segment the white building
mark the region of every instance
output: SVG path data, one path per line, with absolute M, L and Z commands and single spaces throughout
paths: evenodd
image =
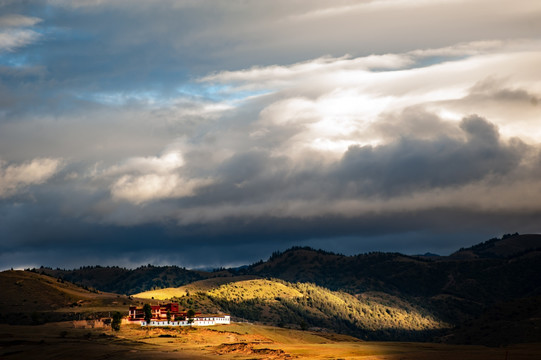
M 202 314 L 204 315 L 199 315 L 193 318 L 193 322 L 190 323 L 188 320 L 176 321 L 171 321 L 151 320 L 147 325 L 147 321 L 141 321 L 141 326 L 204 326 L 210 326 L 224 324 L 230 324 L 230 315 L 206 315 Z

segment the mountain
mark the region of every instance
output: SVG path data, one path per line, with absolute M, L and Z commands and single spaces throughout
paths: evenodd
M 277 278 L 292 282 L 310 282 L 334 290 L 342 290 L 354 294 L 361 294 L 368 291 L 377 291 L 408 299 L 427 307 L 445 321 L 456 323 L 476 315 L 488 306 L 504 301 L 541 294 L 541 283 L 537 280 L 541 269 L 541 252 L 536 249 L 541 245 L 541 235 L 519 235 L 490 242 L 489 249 L 496 249 L 489 252 L 480 245 L 472 247 L 487 254 L 482 257 L 466 258 L 453 256 L 430 259 L 408 256 L 396 253 L 373 253 L 350 256 L 331 254 L 307 248 L 294 248 L 282 253 L 276 253 L 266 262 L 254 264 L 242 273 Z
M 377 252 L 348 256 L 299 246 L 282 252 L 275 252 L 268 260 L 237 268 L 210 272 L 189 270 L 175 266 L 144 266 L 133 270 L 114 267 L 88 267 L 72 270 L 40 268 L 33 271 L 59 279 L 75 283 L 85 288 L 128 294 L 138 294 L 153 301 L 170 298 L 177 300 L 184 306 L 212 311 L 228 311 L 234 316 L 277 325 L 319 327 L 370 339 L 434 339 L 446 325 L 452 326 L 441 339 L 450 342 L 471 342 L 493 345 L 499 343 L 526 341 L 541 335 L 535 309 L 541 308 L 541 283 L 538 279 L 541 272 L 541 235 L 523 235 L 513 234 L 489 240 L 446 256 L 409 256 L 398 253 Z M 303 296 L 275 295 L 271 289 L 288 288 L 287 294 L 298 292 Z M 409 326 L 424 321 L 431 325 L 424 328 Z M 388 326 L 399 318 L 403 327 Z M 502 327 L 517 329 L 512 333 L 497 330 Z M 520 329 L 527 332 L 529 336 L 518 336 Z M 405 316 L 403 310 L 407 314 L 418 314 L 419 318 Z M 327 307 L 326 302 L 342 305 Z M 377 321 L 365 314 L 375 314 Z

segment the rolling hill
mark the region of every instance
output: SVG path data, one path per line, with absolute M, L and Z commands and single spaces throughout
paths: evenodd
M 473 258 L 451 257 L 422 258 L 409 256 L 396 253 L 374 253 L 346 256 L 328 253 L 307 248 L 294 248 L 281 253 L 275 253 L 268 261 L 255 264 L 242 270 L 242 273 L 283 279 L 292 282 L 313 282 L 318 285 L 334 290 L 339 290 L 354 294 L 376 291 L 407 299 L 428 308 L 445 321 L 457 323 L 480 313 L 488 307 L 498 303 L 524 297 L 529 297 L 541 294 L 541 283 L 537 280 L 541 269 L 541 251 L 537 250 L 541 244 L 541 235 L 518 235 L 491 242 L 492 252 L 485 251 L 486 256 Z
M 517 234 L 505 234 L 501 239 L 497 238 L 493 238 L 484 242 L 465 249 L 464 248 L 450 255 L 451 258 L 464 258 L 468 259 L 483 258 L 507 258 L 514 257 L 521 254 L 538 252 L 541 251 L 541 239 L 540 235 L 534 234 L 521 235 Z
M 91 287 L 102 291 L 113 292 L 126 295 L 148 290 L 173 286 L 178 287 L 202 279 L 212 276 L 207 272 L 189 270 L 176 266 L 153 266 L 149 264 L 132 270 L 115 266 L 110 267 L 96 266 L 87 266 L 72 270 L 54 269 L 43 267 L 34 271 L 54 277 L 63 279 L 82 286 Z
M 98 266 L 69 270 L 42 268 L 33 271 L 57 279 L 73 282 L 87 289 L 139 295 L 153 301 L 172 299 L 178 300 L 183 306 L 208 311 L 227 311 L 238 317 L 270 324 L 294 327 L 327 328 L 365 338 L 396 339 L 420 338 L 429 339 L 447 324 L 456 327 L 441 340 L 459 342 L 473 342 L 490 344 L 520 341 L 521 337 L 496 330 L 499 326 L 516 327 L 515 335 L 522 329 L 533 335 L 522 336 L 523 341 L 541 337 L 536 310 L 540 308 L 541 284 L 537 278 L 541 270 L 541 235 L 523 235 L 513 234 L 489 240 L 465 249 L 461 249 L 450 256 L 409 256 L 397 253 L 383 253 L 379 252 L 347 256 L 314 249 L 297 247 L 281 252 L 275 252 L 268 260 L 235 269 L 223 269 L 211 272 L 194 271 L 174 266 L 144 266 L 133 270 Z M 69 304 L 73 299 L 66 295 L 58 295 L 52 303 Z M 12 304 L 27 304 L 29 299 L 20 298 Z M 16 286 L 17 281 L 11 281 L 9 286 Z
M 111 293 L 105 293 L 94 290 L 88 290 L 61 279 L 28 271 L 5 271 L 0 273 L 0 287 L 1 291 L 0 302 L 0 323 L 23 324 L 37 324 L 54 321 L 81 319 L 96 317 L 101 314 L 113 311 L 125 311 L 127 304 L 138 301 L 136 299 Z
M 237 317 L 260 323 L 276 325 L 283 327 L 305 329 L 312 328 L 343 333 L 370 340 L 412 340 L 425 338 L 431 334 L 440 334 L 442 329 L 449 328 L 448 324 L 438 320 L 424 309 L 386 294 L 366 294 L 355 296 L 344 292 L 334 291 L 309 283 L 291 283 L 276 279 L 248 279 L 244 276 L 200 281 L 183 287 L 157 290 L 136 294 L 138 298 L 158 299 L 168 296 L 187 308 L 192 307 L 208 311 L 216 310 L 229 312 Z

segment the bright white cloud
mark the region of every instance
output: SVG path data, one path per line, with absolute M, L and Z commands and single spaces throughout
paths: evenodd
M 123 164 L 109 168 L 102 173 L 99 177 L 108 177 L 113 176 L 117 178 L 110 187 L 111 194 L 113 199 L 127 202 L 138 205 L 143 203 L 170 198 L 179 198 L 194 195 L 198 188 L 212 183 L 210 179 L 188 178 L 181 175 L 181 168 L 184 164 L 183 157 L 179 151 L 169 151 L 158 157 L 141 157 L 128 159 Z
M 407 8 L 434 6 L 439 6 L 443 4 L 457 3 L 464 2 L 464 0 L 371 0 L 351 5 L 351 4 L 339 6 L 325 7 L 313 11 L 309 11 L 301 15 L 291 16 L 291 20 L 299 21 L 300 20 L 313 20 L 331 17 L 338 17 L 345 14 L 349 14 L 359 12 L 371 12 L 399 10 Z
M 135 176 L 127 175 L 123 176 L 114 183 L 111 188 L 111 193 L 114 199 L 119 200 L 123 200 L 137 205 L 147 202 L 170 198 L 180 198 L 194 195 L 197 189 L 202 186 L 210 184 L 211 180 L 193 179 L 184 179 L 176 174 L 167 174 L 163 175 L 155 174 L 146 174 L 148 175 Z
M 289 66 L 270 66 L 232 72 L 224 72 L 205 77 L 201 81 L 216 82 L 236 86 L 240 89 L 261 87 L 274 90 L 274 95 L 267 100 L 261 110 L 257 129 L 252 129 L 252 134 L 271 136 L 273 125 L 276 129 L 286 127 L 297 128 L 296 133 L 281 143 L 281 148 L 273 149 L 274 153 L 291 155 L 301 152 L 307 148 L 333 152 L 339 158 L 351 144 L 377 144 L 382 141 L 381 134 L 373 131 L 380 120 L 414 107 L 422 107 L 449 120 L 458 121 L 469 114 L 476 113 L 488 118 L 501 128 L 503 137 L 522 137 L 536 143 L 535 137 L 541 134 L 538 124 L 539 107 L 524 105 L 512 109 L 495 101 L 491 105 L 487 100 L 481 108 L 469 100 L 478 83 L 494 77 L 504 79 L 504 86 L 535 94 L 541 94 L 537 73 L 537 64 L 541 62 L 541 45 L 535 41 L 530 42 L 530 51 L 523 51 L 522 45 L 493 41 L 460 44 L 440 49 L 429 49 L 414 51 L 404 54 L 391 54 L 379 57 L 371 56 L 360 58 L 322 58 Z M 453 56 L 449 60 L 431 65 L 424 65 L 422 59 L 433 56 Z M 520 120 L 520 126 L 509 126 Z M 502 117 L 501 107 L 507 107 Z M 395 66 L 389 67 L 389 58 Z
M 107 175 L 124 174 L 128 172 L 133 173 L 133 172 L 140 173 L 147 173 L 166 174 L 180 167 L 185 163 L 179 151 L 172 151 L 164 154 L 158 157 L 136 157 L 128 159 L 121 164 L 113 166 L 103 173 Z
M 23 190 L 29 186 L 42 184 L 48 180 L 58 172 L 62 168 L 63 164 L 60 159 L 42 158 L 38 158 L 28 162 L 20 164 L 8 164 L 5 162 L 0 161 L 0 198 L 11 196 Z
M 310 77 L 315 76 L 319 78 L 323 75 L 333 72 L 337 72 L 350 70 L 365 71 L 372 69 L 397 69 L 412 65 L 413 62 L 410 56 L 406 54 L 387 54 L 385 55 L 373 55 L 357 58 L 352 58 L 348 55 L 336 58 L 327 56 L 287 66 L 281 66 L 275 65 L 264 67 L 254 67 L 246 70 L 236 71 L 225 71 L 203 77 L 200 82 L 208 82 L 229 83 L 233 86 L 239 84 L 238 89 L 262 87 L 275 87 L 286 86 L 292 82 L 305 80 Z

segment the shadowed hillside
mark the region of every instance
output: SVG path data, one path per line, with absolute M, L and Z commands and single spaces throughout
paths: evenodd
M 114 311 L 126 312 L 126 305 L 137 300 L 124 296 L 85 289 L 63 280 L 27 271 L 5 271 L 0 273 L 0 287 L 1 291 L 0 302 L 0 322 L 18 324 L 38 324 L 53 321 L 70 320 L 91 318 Z
M 396 253 L 373 253 L 350 256 L 331 254 L 307 248 L 296 248 L 280 253 L 275 253 L 268 261 L 255 264 L 243 270 L 244 273 L 278 278 L 293 282 L 311 282 L 330 289 L 346 291 L 353 294 L 359 294 L 369 291 L 378 291 L 413 300 L 432 309 L 445 320 L 454 322 L 463 320 L 481 312 L 485 307 L 504 301 L 541 294 L 541 284 L 538 280 L 538 275 L 541 271 L 541 251 L 536 250 L 541 244 L 541 235 L 523 235 L 510 237 L 491 242 L 490 249 L 498 249 L 497 256 L 472 258 L 440 257 L 433 259 L 406 256 Z
M 467 320 L 456 329 L 453 332 L 445 341 L 458 344 L 483 344 L 491 346 L 499 346 L 516 343 L 539 342 L 541 338 L 541 296 L 516 299 L 511 301 L 499 303 L 486 309 L 480 316 Z
M 537 251 L 541 251 L 541 236 L 536 234 L 519 235 L 518 232 L 514 234 L 506 234 L 501 239 L 497 238 L 493 238 L 484 242 L 468 248 L 463 248 L 449 256 L 453 258 L 463 258 L 467 259 L 476 258 L 506 258 L 515 257 L 520 254 L 531 253 Z
M 114 267 L 90 266 L 72 270 L 67 270 L 44 268 L 36 269 L 36 271 L 55 277 L 59 277 L 82 286 L 91 287 L 104 291 L 113 292 L 123 294 L 131 294 L 143 291 L 171 287 L 180 286 L 212 276 L 205 272 L 188 270 L 177 266 L 157 266 L 147 265 L 132 270 L 124 268 Z

